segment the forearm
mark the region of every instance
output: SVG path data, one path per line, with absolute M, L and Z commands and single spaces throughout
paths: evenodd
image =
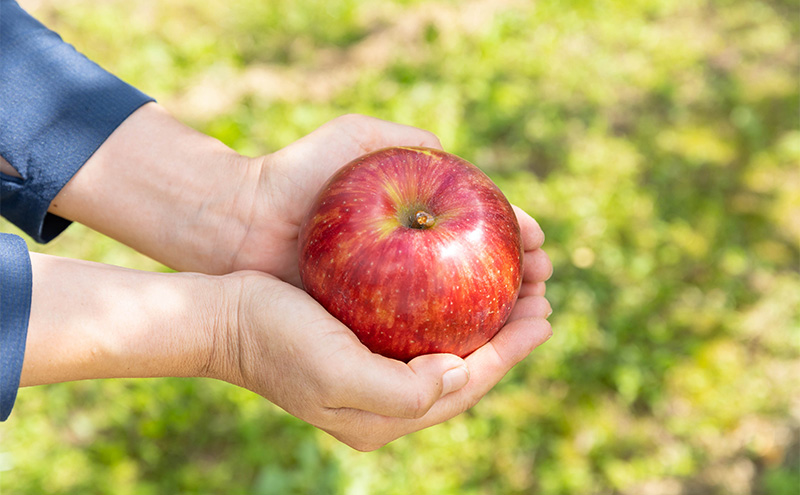
M 166 274 L 136 271 L 107 265 L 31 253 L 33 284 L 30 321 L 20 386 L 27 386 L 84 379 L 126 377 L 202 376 L 208 362 L 224 301 L 219 279 L 198 274 Z
M 122 123 L 57 195 L 51 204 L 49 211 L 62 217 L 79 222 L 120 241 L 174 269 L 218 273 L 231 272 L 232 252 L 238 239 L 244 238 L 250 220 L 241 216 L 241 202 L 253 201 L 255 179 L 259 173 L 257 161 L 241 156 L 215 139 L 198 132 L 180 123 L 154 102 L 143 106 Z

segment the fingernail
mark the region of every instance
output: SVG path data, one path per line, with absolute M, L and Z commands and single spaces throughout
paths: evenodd
M 469 372 L 466 366 L 460 366 L 445 372 L 442 378 L 442 390 L 441 397 L 460 389 L 466 385 L 469 380 Z

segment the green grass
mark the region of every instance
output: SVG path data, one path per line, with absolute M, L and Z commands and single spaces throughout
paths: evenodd
M 539 219 L 556 272 L 548 286 L 555 337 L 515 369 L 473 410 L 447 423 L 397 441 L 372 454 L 357 453 L 248 392 L 207 380 L 115 380 L 57 385 L 22 390 L 12 420 L 0 426 L 0 493 L 161 494 L 185 493 L 256 494 L 791 494 L 800 488 L 800 231 L 799 12 L 794 2 L 748 0 L 458 1 L 265 1 L 202 2 L 150 0 L 139 2 L 37 2 L 36 14 L 87 55 L 155 97 L 181 119 L 246 154 L 262 154 L 280 148 L 341 113 L 360 112 L 428 129 L 440 136 L 445 147 L 486 169 L 512 201 Z M 53 243 L 32 249 L 152 270 L 164 268 L 85 228 L 75 225 Z

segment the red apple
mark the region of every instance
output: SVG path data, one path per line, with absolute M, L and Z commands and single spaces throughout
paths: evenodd
M 300 274 L 306 291 L 335 317 L 349 327 L 369 350 L 404 362 L 424 353 L 453 353 L 464 357 L 491 339 L 505 323 L 517 298 L 521 284 L 523 256 L 519 226 L 511 206 L 497 186 L 479 168 L 454 155 L 435 149 L 407 147 L 384 148 L 355 159 L 337 172 L 322 189 L 300 228 Z

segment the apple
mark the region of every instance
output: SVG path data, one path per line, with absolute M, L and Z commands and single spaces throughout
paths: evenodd
M 518 297 L 522 276 L 522 252 L 520 230 L 514 211 L 501 191 L 478 167 L 454 155 L 433 148 L 390 147 L 361 156 L 340 169 L 325 184 L 302 223 L 299 236 L 299 267 L 304 289 L 331 314 L 349 327 L 369 350 L 404 362 L 426 353 L 452 353 L 464 357 L 491 339 L 505 323 Z

